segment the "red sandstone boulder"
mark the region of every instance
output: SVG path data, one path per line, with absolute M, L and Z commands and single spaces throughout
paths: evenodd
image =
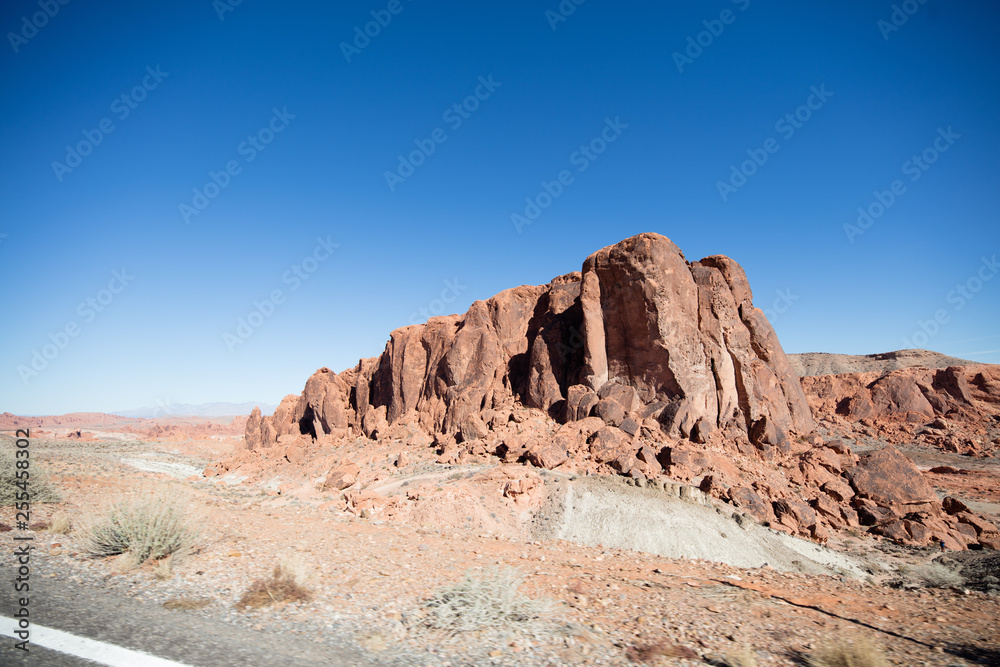
M 923 509 L 939 509 L 940 503 L 933 489 L 924 479 L 912 461 L 890 445 L 880 450 L 870 452 L 861 457 L 857 465 L 847 471 L 852 487 L 861 498 L 868 499 L 883 507 L 893 508 L 900 514 Z
M 589 440 L 589 453 L 591 460 L 600 463 L 610 463 L 623 454 L 631 453 L 632 446 L 630 437 L 619 429 L 605 426 L 596 432 Z
M 611 426 L 619 426 L 625 418 L 625 409 L 615 399 L 603 398 L 597 404 L 595 410 L 595 415 L 602 419 L 605 423 Z
M 323 491 L 340 491 L 353 485 L 357 480 L 357 476 L 360 472 L 360 467 L 352 463 L 348 463 L 332 468 L 328 473 L 322 488 Z
M 529 462 L 538 467 L 548 469 L 552 469 L 566 462 L 569 458 L 566 448 L 554 443 L 543 442 L 531 448 L 526 455 Z
M 590 388 L 581 384 L 569 386 L 567 393 L 567 410 L 566 417 L 567 421 L 573 421 L 585 419 L 590 416 L 592 411 L 599 401 L 597 394 Z

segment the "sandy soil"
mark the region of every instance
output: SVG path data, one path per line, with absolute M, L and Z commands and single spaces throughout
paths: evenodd
M 252 628 L 277 628 L 318 638 L 333 627 L 350 634 L 362 650 L 386 664 L 453 665 L 631 664 L 626 654 L 642 646 L 682 647 L 697 658 L 662 660 L 660 664 L 707 664 L 750 646 L 761 665 L 801 664 L 802 657 L 824 642 L 863 637 L 884 648 L 894 665 L 999 664 L 1000 644 L 996 632 L 1000 598 L 977 590 L 928 588 L 916 585 L 912 572 L 941 554 L 848 535 L 831 539 L 828 550 L 750 524 L 744 526 L 693 496 L 681 501 L 679 491 L 629 486 L 619 481 L 569 477 L 483 460 L 459 469 L 419 459 L 402 471 L 391 464 L 398 452 L 370 451 L 365 487 L 397 502 L 392 509 L 347 502 L 339 492 L 318 492 L 318 468 L 280 466 L 265 479 L 235 485 L 189 473 L 227 455 L 233 443 L 209 439 L 176 442 L 127 439 L 35 440 L 32 446 L 37 466 L 46 468 L 65 498 L 60 504 L 36 508 L 35 521 L 50 521 L 58 512 L 68 515 L 77 527 L 68 535 L 39 534 L 48 569 L 156 604 L 189 599 L 204 600 L 204 608 L 177 612 L 216 617 Z M 169 579 L 158 579 L 151 565 L 121 573 L 119 560 L 87 558 L 80 550 L 80 527 L 112 497 L 163 492 L 167 487 L 181 487 L 190 495 L 192 515 L 203 528 L 199 551 L 174 566 Z M 495 564 L 514 566 L 526 576 L 522 593 L 554 602 L 548 615 L 523 627 L 491 628 L 453 636 L 426 628 L 424 601 L 436 590 Z M 312 601 L 244 612 L 234 606 L 254 580 L 267 576 L 283 555 L 299 554 L 312 572 Z M 0 521 L 11 524 L 12 512 L 3 507 Z

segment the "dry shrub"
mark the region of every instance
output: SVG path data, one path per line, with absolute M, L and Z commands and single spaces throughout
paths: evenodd
M 25 459 L 17 459 L 14 453 L 14 447 L 6 447 L 0 448 L 0 506 L 14 505 L 17 501 L 17 494 L 23 491 L 17 484 L 24 481 L 17 478 L 16 461 Z M 60 502 L 61 498 L 49 481 L 43 469 L 41 469 L 36 461 L 30 461 L 29 474 L 27 489 L 31 503 L 53 503 Z
M 168 556 L 156 561 L 153 569 L 153 573 L 156 578 L 160 580 L 167 580 L 171 578 L 173 573 L 172 570 L 172 556 Z
M 643 664 L 655 664 L 663 658 L 694 659 L 699 659 L 698 654 L 688 647 L 662 642 L 648 643 L 629 647 L 626 651 L 626 656 L 630 661 Z
M 163 607 L 170 610 L 177 610 L 184 611 L 201 609 L 211 604 L 212 600 L 204 598 L 189 598 L 182 597 L 178 598 L 173 598 L 164 602 Z
M 235 606 L 240 610 L 260 608 L 276 604 L 286 604 L 290 602 L 309 601 L 313 595 L 306 586 L 311 576 L 300 556 L 296 554 L 292 556 L 283 558 L 275 568 L 270 578 L 255 581 Z
M 881 650 L 875 645 L 863 639 L 850 644 L 844 643 L 830 643 L 820 647 L 808 658 L 808 664 L 812 667 L 888 667 L 888 663 Z
M 137 499 L 123 499 L 109 505 L 96 518 L 92 519 L 84 531 L 83 550 L 92 556 L 103 557 L 122 554 L 128 557 L 121 559 L 134 567 L 150 560 L 157 560 L 172 556 L 176 558 L 187 555 L 198 541 L 199 532 L 188 517 L 188 503 L 177 489 L 168 489 L 153 493 L 145 492 Z
M 939 588 L 959 587 L 965 584 L 965 578 L 953 570 L 940 563 L 933 562 L 913 569 L 911 575 L 916 581 L 926 587 Z
M 62 513 L 58 513 L 53 518 L 51 523 L 48 528 L 49 532 L 54 534 L 67 535 L 71 532 L 73 527 L 72 522 L 68 514 Z
M 518 591 L 525 577 L 514 567 L 494 568 L 486 569 L 481 579 L 466 571 L 463 581 L 440 589 L 424 604 L 430 613 L 426 621 L 431 627 L 459 632 L 472 630 L 484 626 L 505 626 L 531 621 L 549 610 L 551 605 L 548 601 L 531 599 L 520 595 Z

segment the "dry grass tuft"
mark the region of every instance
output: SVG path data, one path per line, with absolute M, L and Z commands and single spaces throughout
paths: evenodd
M 48 528 L 48 532 L 55 534 L 66 535 L 70 534 L 73 528 L 72 522 L 68 514 L 64 513 L 58 513 L 53 518 L 51 523 Z
M 156 578 L 160 580 L 169 580 L 172 576 L 172 556 L 167 556 L 167 557 L 157 560 L 153 568 L 153 573 Z
M 24 491 L 17 483 L 23 484 L 25 480 L 17 478 L 17 461 L 26 459 L 17 459 L 14 446 L 6 446 L 0 449 L 0 506 L 14 505 L 18 500 L 18 494 Z M 31 503 L 53 503 L 60 502 L 60 497 L 37 462 L 30 462 L 27 490 Z
M 690 659 L 699 659 L 698 655 L 691 649 L 684 646 L 660 642 L 631 646 L 626 651 L 626 657 L 632 662 L 644 664 L 656 664 L 663 658 Z
M 888 663 L 881 650 L 875 645 L 863 639 L 850 644 L 842 643 L 831 643 L 821 647 L 808 657 L 808 664 L 812 667 L 888 667 Z
M 309 601 L 312 597 L 312 593 L 306 586 L 311 576 L 299 555 L 295 555 L 283 558 L 275 568 L 270 579 L 262 579 L 255 581 L 238 602 L 235 607 L 242 610 L 262 608 L 267 606 L 286 604 L 292 602 Z
M 204 598 L 189 598 L 181 597 L 179 598 L 173 598 L 163 603 L 163 607 L 170 610 L 178 610 L 182 611 L 197 610 L 204 608 L 211 604 L 212 600 Z
M 916 581 L 926 587 L 935 588 L 941 588 L 958 587 L 965 584 L 965 578 L 953 570 L 939 563 L 933 562 L 913 569 L 910 574 Z
M 457 632 L 467 631 L 486 626 L 496 627 L 529 622 L 539 617 L 551 608 L 551 604 L 544 600 L 532 600 L 517 593 L 525 577 L 517 569 L 509 567 L 486 569 L 481 579 L 466 571 L 463 581 L 440 589 L 424 604 L 429 613 L 426 623 L 432 627 Z
M 112 556 L 121 554 L 127 556 L 120 565 L 136 567 L 149 560 L 159 560 L 169 556 L 179 558 L 189 553 L 198 540 L 198 529 L 188 520 L 188 504 L 184 496 L 176 489 L 167 489 L 156 492 L 146 491 L 139 498 L 120 500 L 111 504 L 84 529 L 83 548 L 86 553 L 98 557 Z

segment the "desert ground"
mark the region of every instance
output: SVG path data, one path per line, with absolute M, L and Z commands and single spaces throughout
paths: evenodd
M 396 467 L 403 443 L 359 441 L 356 448 L 338 453 L 371 469 L 379 479 L 369 486 L 383 498 L 426 498 L 420 509 L 396 518 L 346 505 L 341 492 L 321 492 L 313 485 L 293 483 L 285 460 L 266 481 L 250 482 L 237 475 L 206 476 L 202 473 L 237 447 L 242 438 L 232 420 L 161 419 L 154 425 L 86 416 L 44 420 L 31 431 L 33 463 L 46 471 L 63 500 L 35 506 L 32 519 L 39 575 L 75 583 L 82 598 L 94 588 L 185 616 L 213 619 L 277 637 L 289 635 L 315 642 L 320 649 L 349 646 L 377 665 L 744 664 L 748 650 L 760 665 L 804 664 L 810 654 L 827 645 L 863 640 L 883 649 L 892 665 L 998 664 L 1000 645 L 996 631 L 1000 598 L 982 573 L 963 580 L 935 581 L 929 565 L 942 562 L 960 572 L 966 556 L 985 557 L 990 551 L 947 552 L 935 547 L 909 547 L 859 532 L 839 534 L 822 546 L 796 539 L 803 554 L 787 546 L 787 534 L 732 518 L 733 508 L 707 500 L 690 486 L 685 494 L 651 481 L 640 487 L 620 476 L 579 476 L 490 460 L 462 465 L 437 463 L 435 448 L 407 449 L 408 465 Z M 196 551 L 168 565 L 123 565 L 121 557 L 91 558 L 81 544 L 81 532 L 111 499 L 176 491 L 181 490 L 202 532 Z M 514 567 L 524 578 L 521 594 L 550 604 L 545 612 L 526 621 L 453 633 L 427 626 L 427 601 L 438 589 L 502 566 Z M 978 459 L 924 448 L 912 453 L 940 495 L 962 496 L 995 516 L 1000 506 L 996 482 L 1000 469 L 993 458 Z M 237 604 L 255 581 L 267 578 L 282 558 L 297 557 L 306 573 L 309 598 L 242 610 Z M 576 502 L 577 519 L 566 520 L 568 489 L 600 506 L 602 514 Z M 637 541 L 636 518 L 660 522 L 662 534 Z M 64 517 L 73 525 L 65 535 L 49 532 Z M 0 522 L 13 526 L 13 511 L 4 507 Z M 925 472 L 943 465 L 957 470 L 950 475 Z M 12 447 L 12 432 L 4 432 L 3 447 Z M 512 480 L 523 493 L 510 493 Z M 997 572 L 996 556 L 987 570 Z

